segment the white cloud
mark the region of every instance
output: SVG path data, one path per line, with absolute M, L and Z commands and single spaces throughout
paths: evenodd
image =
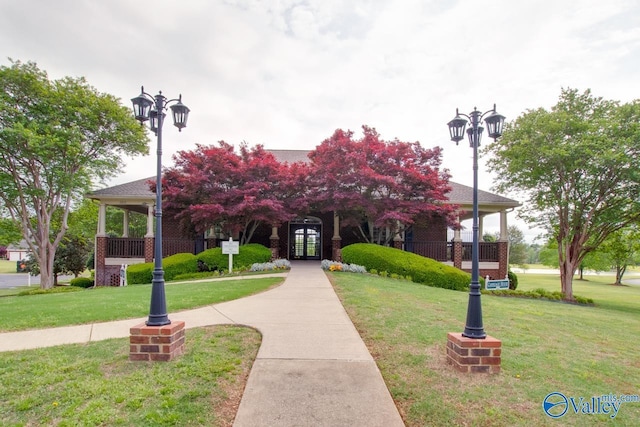
M 24 61 L 34 60 L 53 77 L 85 76 L 94 87 L 120 97 L 126 105 L 143 84 L 148 92 L 175 97 L 180 93 L 192 111 L 188 127 L 183 132 L 165 131 L 165 165 L 176 150 L 193 148 L 196 142 L 207 144 L 223 139 L 231 143 L 262 143 L 268 148 L 312 148 L 340 127 L 359 131 L 362 123 L 375 127 L 383 136 L 444 147 L 444 166 L 451 170 L 454 181 L 471 185 L 471 150 L 464 142 L 457 147 L 448 140 L 447 122 L 454 116 L 456 107 L 467 114 L 475 107 L 486 111 L 496 102 L 499 111 L 512 120 L 527 109 L 554 105 L 562 87 L 591 88 L 596 95 L 630 102 L 640 60 L 640 6 L 634 1 L 504 0 L 489 0 L 482 2 L 435 0 L 386 1 L 382 0 L 232 0 L 214 2 L 205 0 L 138 2 L 115 0 L 103 2 L 25 0 L 0 3 L 0 41 L 4 55 Z M 116 183 L 155 174 L 154 154 L 128 162 Z M 492 179 L 480 162 L 480 188 L 490 189 Z

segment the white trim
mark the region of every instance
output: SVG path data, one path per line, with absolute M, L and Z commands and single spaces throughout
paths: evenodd
M 479 268 L 482 269 L 496 269 L 496 270 L 500 268 L 499 262 L 479 262 Z M 462 264 L 462 269 L 464 270 L 466 269 L 471 270 L 472 266 L 472 261 L 463 261 Z
M 146 259 L 142 258 L 105 258 L 105 265 L 121 265 L 126 264 L 128 265 L 144 263 Z

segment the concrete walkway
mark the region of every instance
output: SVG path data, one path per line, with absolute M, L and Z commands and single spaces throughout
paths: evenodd
M 219 324 L 237 324 L 255 327 L 263 334 L 262 343 L 250 375 L 239 407 L 234 426 L 380 426 L 391 427 L 404 425 L 378 369 L 374 361 L 346 313 L 324 273 L 317 262 L 295 262 L 281 287 L 250 297 L 193 310 L 170 314 L 171 320 L 185 320 L 187 328 Z M 129 336 L 129 328 L 147 319 L 134 319 L 124 321 L 33 331 L 0 334 L 0 351 L 6 351 Z

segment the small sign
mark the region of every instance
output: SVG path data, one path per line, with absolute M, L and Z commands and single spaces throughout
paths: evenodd
M 487 279 L 485 281 L 485 289 L 488 290 L 494 290 L 509 289 L 509 280 L 508 278 L 506 279 L 491 280 Z
M 239 254 L 239 241 L 232 241 L 231 239 L 228 241 L 223 241 L 222 244 L 222 254 L 230 254 L 235 255 Z

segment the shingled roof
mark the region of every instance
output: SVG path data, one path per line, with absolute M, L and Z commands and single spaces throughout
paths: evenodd
M 152 202 L 155 198 L 155 194 L 150 188 L 150 182 L 156 181 L 154 176 L 94 191 L 86 196 L 89 198 L 99 200 L 130 200 L 147 199 Z M 520 202 L 486 191 L 478 190 L 478 201 L 482 211 L 496 211 L 504 209 L 514 208 L 520 206 Z M 473 201 L 473 188 L 455 182 L 449 181 L 450 186 L 452 189 L 449 195 L 449 203 L 463 206 L 463 207 L 472 205 Z M 309 150 L 266 150 L 274 155 L 277 160 L 282 163 L 309 162 L 308 156 Z M 496 209 L 487 209 L 492 206 Z
M 154 196 L 155 194 L 150 188 L 150 183 L 155 182 L 156 178 L 155 176 L 146 178 L 110 187 L 93 191 L 88 196 L 89 198 L 96 199 L 103 197 L 127 197 L 136 198 L 150 196 L 148 195 Z

